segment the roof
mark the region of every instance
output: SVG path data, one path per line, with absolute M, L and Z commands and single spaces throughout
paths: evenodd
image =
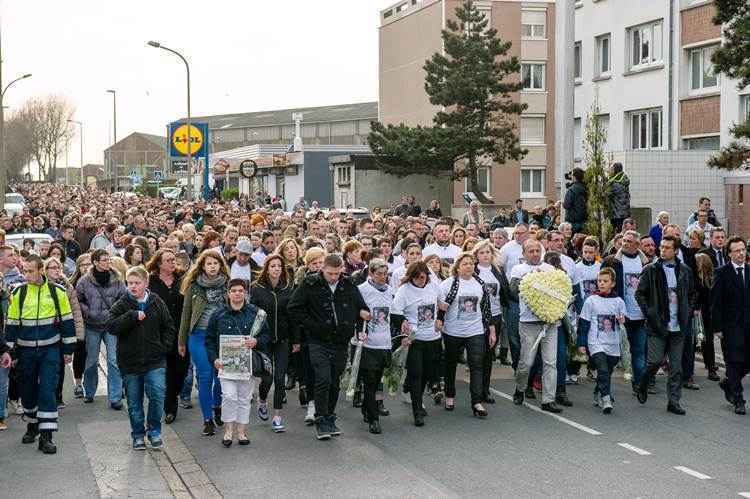
M 167 138 L 165 137 L 149 134 L 138 132 L 134 132 L 160 148 L 165 148 L 167 144 Z
M 378 119 L 378 102 L 358 103 L 326 106 L 263 111 L 247 113 L 207 116 L 191 117 L 191 122 L 208 122 L 210 129 L 223 129 L 256 127 L 293 124 L 292 113 L 303 113 L 303 123 L 320 123 L 341 121 Z M 178 122 L 185 122 L 183 118 Z

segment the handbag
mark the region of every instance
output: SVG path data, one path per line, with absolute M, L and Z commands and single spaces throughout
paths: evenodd
M 252 375 L 255 377 L 269 377 L 273 376 L 273 364 L 271 358 L 266 354 L 258 350 L 254 349 L 252 353 Z

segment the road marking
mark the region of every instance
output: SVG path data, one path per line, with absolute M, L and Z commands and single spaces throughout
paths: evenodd
M 686 467 L 682 466 L 675 466 L 674 469 L 683 472 L 696 478 L 702 480 L 711 479 L 711 477 Z
M 618 445 L 624 448 L 643 456 L 651 455 L 651 453 L 650 452 L 637 447 L 627 443 L 618 443 Z
M 738 495 L 745 498 L 750 498 L 750 492 L 740 492 Z
M 534 411 L 548 416 L 584 432 L 595 436 L 602 435 L 602 433 L 598 431 L 566 418 L 543 410 L 537 406 L 524 402 L 524 406 Z M 499 391 L 491 387 L 490 391 L 496 395 L 512 401 L 514 398 L 510 395 Z

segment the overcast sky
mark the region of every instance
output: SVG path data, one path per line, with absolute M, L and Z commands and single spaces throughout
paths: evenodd
M 190 62 L 193 116 L 370 101 L 377 100 L 378 28 L 380 10 L 395 2 L 391 0 L 223 0 L 201 1 L 130 0 L 121 3 L 108 0 L 0 0 L 4 84 L 21 74 L 32 73 L 34 77 L 17 83 L 7 92 L 4 103 L 10 113 L 30 97 L 53 93 L 66 96 L 76 108 L 75 119 L 84 121 L 84 163 L 103 163 L 103 151 L 110 143 L 112 132 L 112 97 L 106 90 L 117 90 L 117 133 L 119 140 L 135 131 L 165 135 L 165 125 L 186 113 L 185 67 L 175 55 L 146 46 L 146 42 L 153 39 L 182 53 Z M 76 167 L 79 163 L 78 140 L 71 144 L 69 164 Z M 58 164 L 64 166 L 64 155 Z

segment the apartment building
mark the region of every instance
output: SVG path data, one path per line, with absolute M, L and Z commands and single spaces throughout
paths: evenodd
M 575 71 L 574 135 L 576 163 L 581 164 L 584 155 L 583 142 L 588 115 L 594 102 L 598 100 L 600 117 L 607 132 L 607 148 L 616 159 L 626 157 L 644 171 L 650 180 L 662 185 L 676 183 L 697 174 L 704 179 L 706 151 L 716 151 L 730 140 L 729 128 L 736 122 L 747 117 L 749 108 L 747 93 L 737 91 L 735 82 L 714 73 L 710 55 L 721 44 L 722 30 L 711 22 L 715 12 L 714 0 L 581 0 L 575 3 Z M 692 209 L 701 192 L 723 192 L 724 173 L 714 171 L 702 184 L 688 183 L 667 200 L 655 191 L 653 197 L 640 197 L 639 205 L 656 210 L 676 205 L 680 224 L 683 214 Z M 724 194 L 713 201 L 721 217 L 725 215 Z M 681 171 L 663 167 L 671 158 L 685 168 Z M 665 156 L 663 151 L 696 151 L 695 155 L 685 154 Z
M 509 55 L 518 57 L 522 64 L 521 76 L 525 88 L 514 97 L 528 104 L 528 108 L 520 118 L 518 124 L 521 142 L 530 151 L 522 160 L 491 168 L 479 168 L 479 181 L 483 191 L 495 206 L 509 206 L 519 197 L 524 199 L 527 206 L 546 205 L 546 201 L 555 197 L 554 165 L 555 53 L 555 5 L 553 0 L 528 2 L 513 0 L 478 0 L 473 3 L 484 13 L 501 38 L 513 42 Z M 437 108 L 429 103 L 424 87 L 424 63 L 436 52 L 442 52 L 441 30 L 445 28 L 447 19 L 455 18 L 455 9 L 462 4 L 462 0 L 402 0 L 380 12 L 379 73 L 379 120 L 387 124 L 430 125 Z M 458 181 L 453 187 L 453 200 L 454 214 L 459 213 L 465 205 L 461 195 L 467 190 L 465 181 Z

